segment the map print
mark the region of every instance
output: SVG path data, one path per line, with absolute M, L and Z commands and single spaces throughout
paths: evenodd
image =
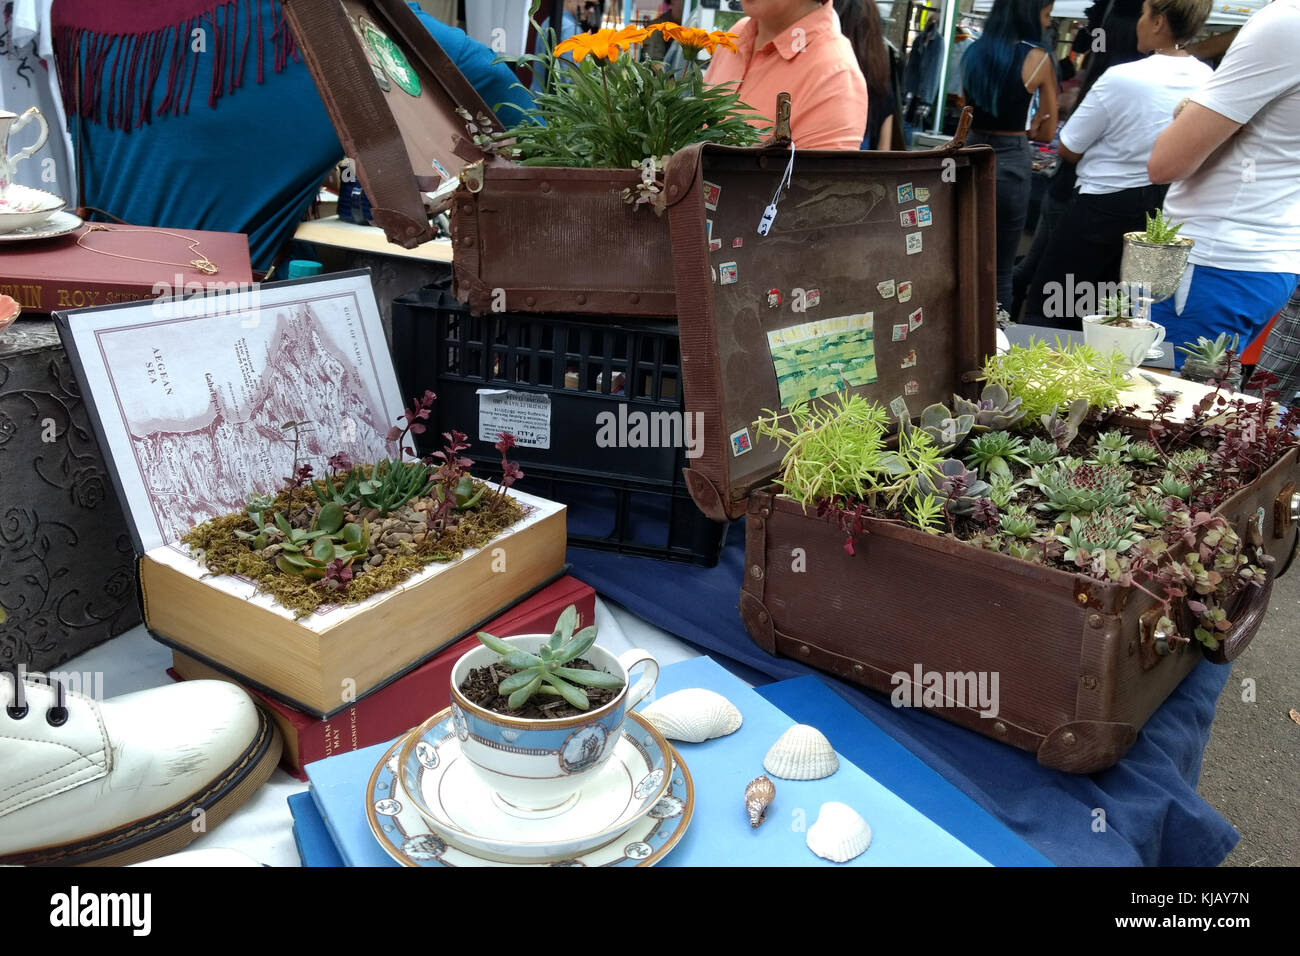
M 243 508 L 251 492 L 273 492 L 292 471 L 294 433 L 283 428 L 284 422 L 300 421 L 298 457 L 321 475 L 329 457 L 342 450 L 354 461 L 375 461 L 395 453 L 385 436 L 401 410 L 395 406 L 391 365 L 379 323 L 363 322 L 355 291 L 312 297 L 310 285 L 291 289 L 295 301 L 221 315 L 168 317 L 99 331 L 96 336 L 129 447 L 115 450 L 116 464 L 125 482 L 140 481 L 151 515 L 131 511 L 147 547 L 175 541 L 193 525 Z M 109 417 L 110 405 L 100 399 L 100 416 Z
M 877 378 L 873 332 L 873 317 L 870 313 L 809 322 L 768 332 L 767 337 L 779 388 L 781 405 L 786 408 L 841 389 L 875 382 Z

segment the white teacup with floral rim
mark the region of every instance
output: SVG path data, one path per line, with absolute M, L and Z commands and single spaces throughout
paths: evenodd
M 485 645 L 472 649 L 459 659 L 451 671 L 451 712 L 462 753 L 493 792 L 494 800 L 503 811 L 520 815 L 555 815 L 569 810 L 581 790 L 612 755 L 628 710 L 634 708 L 654 688 L 660 668 L 651 653 L 634 648 L 618 656 L 594 643 L 580 654 L 597 669 L 621 679 L 622 685 L 612 700 L 587 712 L 555 719 L 525 718 L 495 712 L 470 701 L 459 688 L 473 670 L 503 661 L 500 653 Z M 513 649 L 537 656 L 553 635 L 536 634 L 500 638 Z M 635 686 L 630 685 L 631 672 L 640 665 L 645 670 Z

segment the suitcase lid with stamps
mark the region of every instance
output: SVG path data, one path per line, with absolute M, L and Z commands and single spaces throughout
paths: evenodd
M 847 389 L 898 412 L 904 402 L 912 417 L 934 402 L 950 405 L 953 392 L 973 397 L 984 358 L 995 351 L 994 154 L 988 147 L 961 148 L 965 121 L 954 140 L 936 150 L 903 152 L 800 151 L 786 144 L 752 150 L 698 144 L 676 153 L 666 167 L 666 201 L 670 211 L 686 409 L 704 428 L 702 452 L 686 469 L 687 484 L 700 510 L 718 521 L 743 515 L 750 491 L 767 484 L 779 470 L 783 451 L 774 440 L 755 436 L 753 424 L 764 412 Z

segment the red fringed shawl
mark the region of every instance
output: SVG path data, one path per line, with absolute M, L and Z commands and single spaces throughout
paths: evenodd
M 208 83 L 208 105 L 214 108 L 220 98 L 242 86 L 251 47 L 259 85 L 264 81 L 264 40 L 274 45 L 273 70 L 278 73 L 298 55 L 290 28 L 277 0 L 133 0 L 130 4 L 90 0 L 56 0 L 52 9 L 52 28 L 56 62 L 67 114 L 126 131 L 151 122 L 154 114 L 187 114 L 197 82 L 200 54 L 192 48 L 200 35 L 211 62 L 211 75 L 201 78 Z M 161 79 L 164 84 L 163 96 L 155 104 L 154 93 Z M 80 61 L 80 106 L 77 99 L 78 57 Z

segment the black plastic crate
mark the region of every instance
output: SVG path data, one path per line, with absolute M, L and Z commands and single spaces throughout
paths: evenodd
M 509 455 L 526 473 L 521 489 L 569 505 L 569 542 L 581 546 L 711 565 L 716 564 L 726 529 L 703 516 L 691 500 L 682 476 L 688 443 L 704 437 L 686 418 L 681 392 L 680 356 L 676 323 L 642 318 L 592 321 L 588 317 L 499 313 L 472 315 L 441 283 L 402 296 L 393 303 L 393 353 L 403 392 L 410 397 L 431 388 L 438 395 L 431 426 L 416 445 L 424 453 L 441 446 L 441 433 L 455 427 L 470 434 L 469 456 L 481 465 L 475 473 L 499 474 L 499 455 L 493 448 L 501 419 L 480 417 L 480 390 L 498 391 L 549 425 L 534 432 L 548 448 L 529 445 L 524 425 L 508 427 L 521 438 Z

